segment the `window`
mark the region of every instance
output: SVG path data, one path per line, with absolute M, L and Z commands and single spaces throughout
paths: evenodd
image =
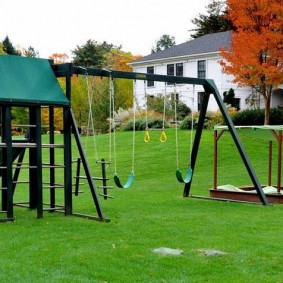
M 167 67 L 167 75 L 176 76 L 183 76 L 183 63 L 177 63 L 175 64 L 168 64 Z M 168 85 L 172 84 L 173 83 L 168 83 Z
M 168 64 L 167 67 L 167 75 L 169 75 L 174 76 L 175 72 L 174 64 Z
M 150 74 L 154 74 L 154 67 L 153 66 L 149 66 L 148 68 L 147 66 L 147 73 Z M 154 85 L 154 81 L 152 81 L 148 80 L 147 83 L 147 87 L 153 87 Z
M 198 61 L 198 78 L 203 79 L 207 78 L 206 77 L 206 62 L 205 60 L 202 60 Z
M 171 93 L 171 100 L 174 104 L 175 100 L 176 97 L 176 103 L 179 103 L 179 93 L 174 94 L 176 93 Z
M 168 64 L 167 67 L 167 75 L 178 76 L 183 76 L 183 63 L 176 63 L 175 65 L 173 64 Z
M 233 107 L 234 107 L 238 110 L 240 110 L 240 98 L 234 98 L 233 101 L 234 99 L 233 103 Z
M 183 76 L 183 63 L 177 63 L 176 66 L 176 76 Z

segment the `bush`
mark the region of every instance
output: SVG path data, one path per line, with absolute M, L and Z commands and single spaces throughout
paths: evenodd
M 217 125 L 225 125 L 225 123 L 222 115 L 220 111 L 216 111 L 214 112 L 208 111 L 206 114 L 206 116 L 204 124 L 204 128 L 206 129 L 210 129 Z M 191 115 L 189 115 L 181 122 L 180 127 L 182 129 L 191 129 Z M 194 113 L 194 128 L 196 128 L 198 122 L 199 116 L 199 111 L 198 113 Z M 229 116 L 232 117 L 237 113 L 237 112 L 235 108 L 229 108 L 228 111 Z
M 270 125 L 283 125 L 283 109 L 276 108 L 272 108 L 271 110 L 270 117 Z
M 162 129 L 163 125 L 163 121 L 162 117 L 148 117 L 147 120 L 148 128 L 151 129 Z M 146 117 L 137 117 L 135 123 L 135 130 L 140 131 L 145 130 L 146 128 Z M 129 131 L 133 130 L 134 126 L 133 125 L 133 119 L 130 119 L 125 123 L 121 129 L 124 130 Z M 167 128 L 169 127 L 168 123 L 166 122 L 165 121 L 164 127 Z
M 264 125 L 264 114 L 265 110 L 263 109 L 258 109 L 252 110 L 248 109 L 250 110 L 244 110 L 239 112 L 233 116 L 232 120 L 234 124 L 239 126 L 254 125 Z M 270 111 L 270 125 L 282 125 L 283 123 L 283 110 L 278 108 L 272 108 Z
M 191 113 L 191 109 L 184 103 L 180 101 L 179 101 L 176 106 L 177 121 L 178 120 L 182 120 L 186 117 Z
M 180 127 L 180 129 L 185 130 L 191 130 L 192 124 L 191 125 L 192 121 L 192 116 L 190 115 L 186 117 L 185 118 L 182 122 L 181 120 Z M 193 123 L 194 121 L 193 127 L 196 128 L 196 124 L 198 120 L 199 119 L 195 117 Z

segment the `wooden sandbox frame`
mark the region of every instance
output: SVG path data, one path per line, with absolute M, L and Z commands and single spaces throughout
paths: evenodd
M 270 187 L 272 186 L 276 188 L 276 193 L 265 193 L 269 203 L 276 203 L 283 204 L 283 188 L 281 183 L 282 165 L 282 152 L 283 130 L 283 125 L 274 126 L 252 126 L 234 127 L 239 131 L 248 131 L 259 139 L 267 140 L 268 144 L 268 173 L 267 186 Z M 218 184 L 218 142 L 221 137 L 225 132 L 229 130 L 227 126 L 216 126 L 214 129 L 214 162 L 213 166 L 214 168 L 213 183 L 213 187 L 210 191 L 210 195 L 212 198 L 219 199 L 248 202 L 260 202 L 258 195 L 254 191 L 254 186 L 246 186 L 239 188 L 243 191 L 234 191 L 219 189 Z M 273 143 L 276 142 L 278 150 L 277 165 L 277 183 L 274 185 L 272 185 L 272 159 Z M 266 186 L 262 186 L 263 189 Z

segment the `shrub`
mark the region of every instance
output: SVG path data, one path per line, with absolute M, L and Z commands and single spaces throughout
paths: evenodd
M 250 125 L 263 125 L 264 123 L 264 109 L 257 109 L 253 110 L 249 109 L 248 110 L 244 110 L 239 112 L 233 116 L 232 120 L 235 125 L 243 126 Z M 270 125 L 282 125 L 283 123 L 283 110 L 278 108 L 272 108 L 270 111 Z
M 217 125 L 225 125 L 225 123 L 222 115 L 220 111 L 214 111 L 216 112 L 208 111 L 206 114 L 206 116 L 204 124 L 204 128 L 208 129 L 212 128 Z M 180 128 L 183 129 L 191 129 L 191 115 L 188 115 L 180 124 Z M 194 128 L 196 128 L 198 122 L 199 116 L 199 111 L 198 113 L 194 113 Z M 237 112 L 235 108 L 229 108 L 228 111 L 229 116 L 232 117 L 237 113 Z
M 147 118 L 148 129 L 161 129 L 163 126 L 163 121 L 162 117 L 155 116 L 155 117 L 150 116 L 150 117 Z M 146 129 L 146 117 L 137 117 L 135 121 L 135 130 L 140 131 L 141 131 Z M 123 130 L 129 131 L 133 130 L 134 126 L 133 125 L 133 119 L 129 119 L 121 128 Z M 165 120 L 164 127 L 168 129 L 169 125 Z
M 283 125 L 283 109 L 276 108 L 272 108 L 270 114 L 270 124 L 273 125 Z
M 192 115 L 190 115 L 186 117 L 185 118 L 182 122 L 181 120 L 180 126 L 180 129 L 185 130 L 191 130 L 192 124 Z M 196 128 L 196 126 L 198 119 L 199 118 L 195 117 L 194 116 L 193 127 Z
M 184 103 L 180 101 L 176 104 L 176 108 L 177 120 L 182 120 L 186 117 L 191 113 L 191 109 Z

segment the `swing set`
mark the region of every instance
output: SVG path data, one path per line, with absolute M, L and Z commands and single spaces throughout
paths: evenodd
M 0 222 L 14 221 L 14 205 L 23 206 L 37 210 L 37 217 L 42 219 L 44 210 L 55 212 L 63 211 L 67 215 L 75 215 L 103 221 L 107 220 L 102 211 L 96 186 L 93 179 L 85 150 L 82 144 L 79 129 L 71 105 L 72 90 L 71 79 L 73 75 L 78 75 L 98 77 L 109 77 L 110 83 L 117 78 L 122 79 L 163 82 L 173 84 L 180 84 L 199 85 L 203 86 L 205 92 L 195 133 L 189 158 L 190 162 L 184 178 L 177 165 L 176 175 L 179 181 L 184 184 L 183 196 L 188 198 L 193 179 L 195 166 L 210 95 L 214 97 L 216 101 L 252 182 L 258 196 L 262 203 L 267 206 L 268 202 L 260 183 L 247 156 L 245 150 L 213 80 L 120 71 L 109 71 L 104 69 L 76 67 L 72 63 L 54 64 L 50 60 L 35 58 L 27 58 L 6 55 L 0 57 L 0 69 L 1 73 L 0 82 L 1 134 L 0 150 L 1 156 L 0 172 L 1 176 L 1 215 L 6 215 Z M 73 212 L 72 143 L 73 134 L 96 210 L 98 216 L 94 217 Z M 28 134 L 23 140 L 14 140 L 12 132 L 12 118 L 11 111 L 13 106 L 28 109 L 29 124 L 25 126 Z M 29 201 L 24 203 L 14 203 L 14 193 L 19 182 L 18 178 L 20 171 L 24 167 L 29 170 L 28 181 L 29 191 Z M 55 144 L 54 107 L 62 108 L 63 130 L 63 144 Z M 116 166 L 114 180 L 117 186 L 121 188 L 129 188 L 135 179 L 134 168 L 135 125 L 133 131 L 133 144 L 132 167 L 131 173 L 125 183 L 120 180 Z M 49 117 L 49 144 L 43 144 L 41 138 L 41 108 L 48 109 Z M 45 185 L 42 172 L 46 167 L 49 171 L 48 188 L 50 192 L 50 203 L 43 203 L 43 189 Z M 64 164 L 58 166 L 55 161 L 55 149 L 63 150 Z M 63 173 L 63 184 L 57 184 L 55 170 L 62 167 Z M 63 205 L 56 204 L 56 189 L 63 189 Z M 46 165 L 42 160 L 42 149 L 49 149 L 49 161 Z M 114 160 L 116 164 L 116 134 L 115 126 L 113 131 L 114 153 Z M 65 78 L 65 94 L 56 79 L 56 78 Z M 27 164 L 23 164 L 23 155 L 28 149 L 29 159 Z M 115 95 L 111 87 L 109 92 L 112 98 L 111 104 L 114 110 L 115 103 L 114 99 Z
M 246 152 L 224 104 L 217 88 L 213 80 L 174 76 L 160 75 L 154 74 L 117 71 L 114 70 L 110 71 L 102 69 L 92 68 L 88 68 L 88 74 L 92 76 L 106 77 L 126 79 L 148 81 L 164 82 L 176 85 L 178 84 L 199 85 L 203 86 L 204 91 L 204 95 L 193 140 L 193 119 L 192 117 L 191 132 L 191 137 L 190 141 L 191 147 L 189 157 L 189 163 L 184 176 L 183 176 L 178 164 L 178 139 L 177 126 L 176 129 L 176 150 L 177 160 L 176 177 L 179 182 L 184 184 L 183 197 L 189 197 L 190 193 L 199 146 L 206 116 L 207 109 L 210 96 L 211 94 L 217 102 L 220 111 L 229 130 L 252 182 L 259 199 L 264 206 L 269 204 L 268 200 L 263 191 L 260 182 L 247 156 Z M 117 173 L 115 175 L 115 182 L 118 187 L 130 187 L 134 179 L 133 169 L 128 179 L 124 185 L 121 183 Z M 150 140 L 148 129 L 148 127 L 145 132 L 145 143 Z M 73 68 L 74 73 L 81 74 L 80 68 L 74 67 Z M 175 109 L 177 104 L 176 95 L 176 90 L 175 93 Z M 146 88 L 144 91 L 146 97 Z

